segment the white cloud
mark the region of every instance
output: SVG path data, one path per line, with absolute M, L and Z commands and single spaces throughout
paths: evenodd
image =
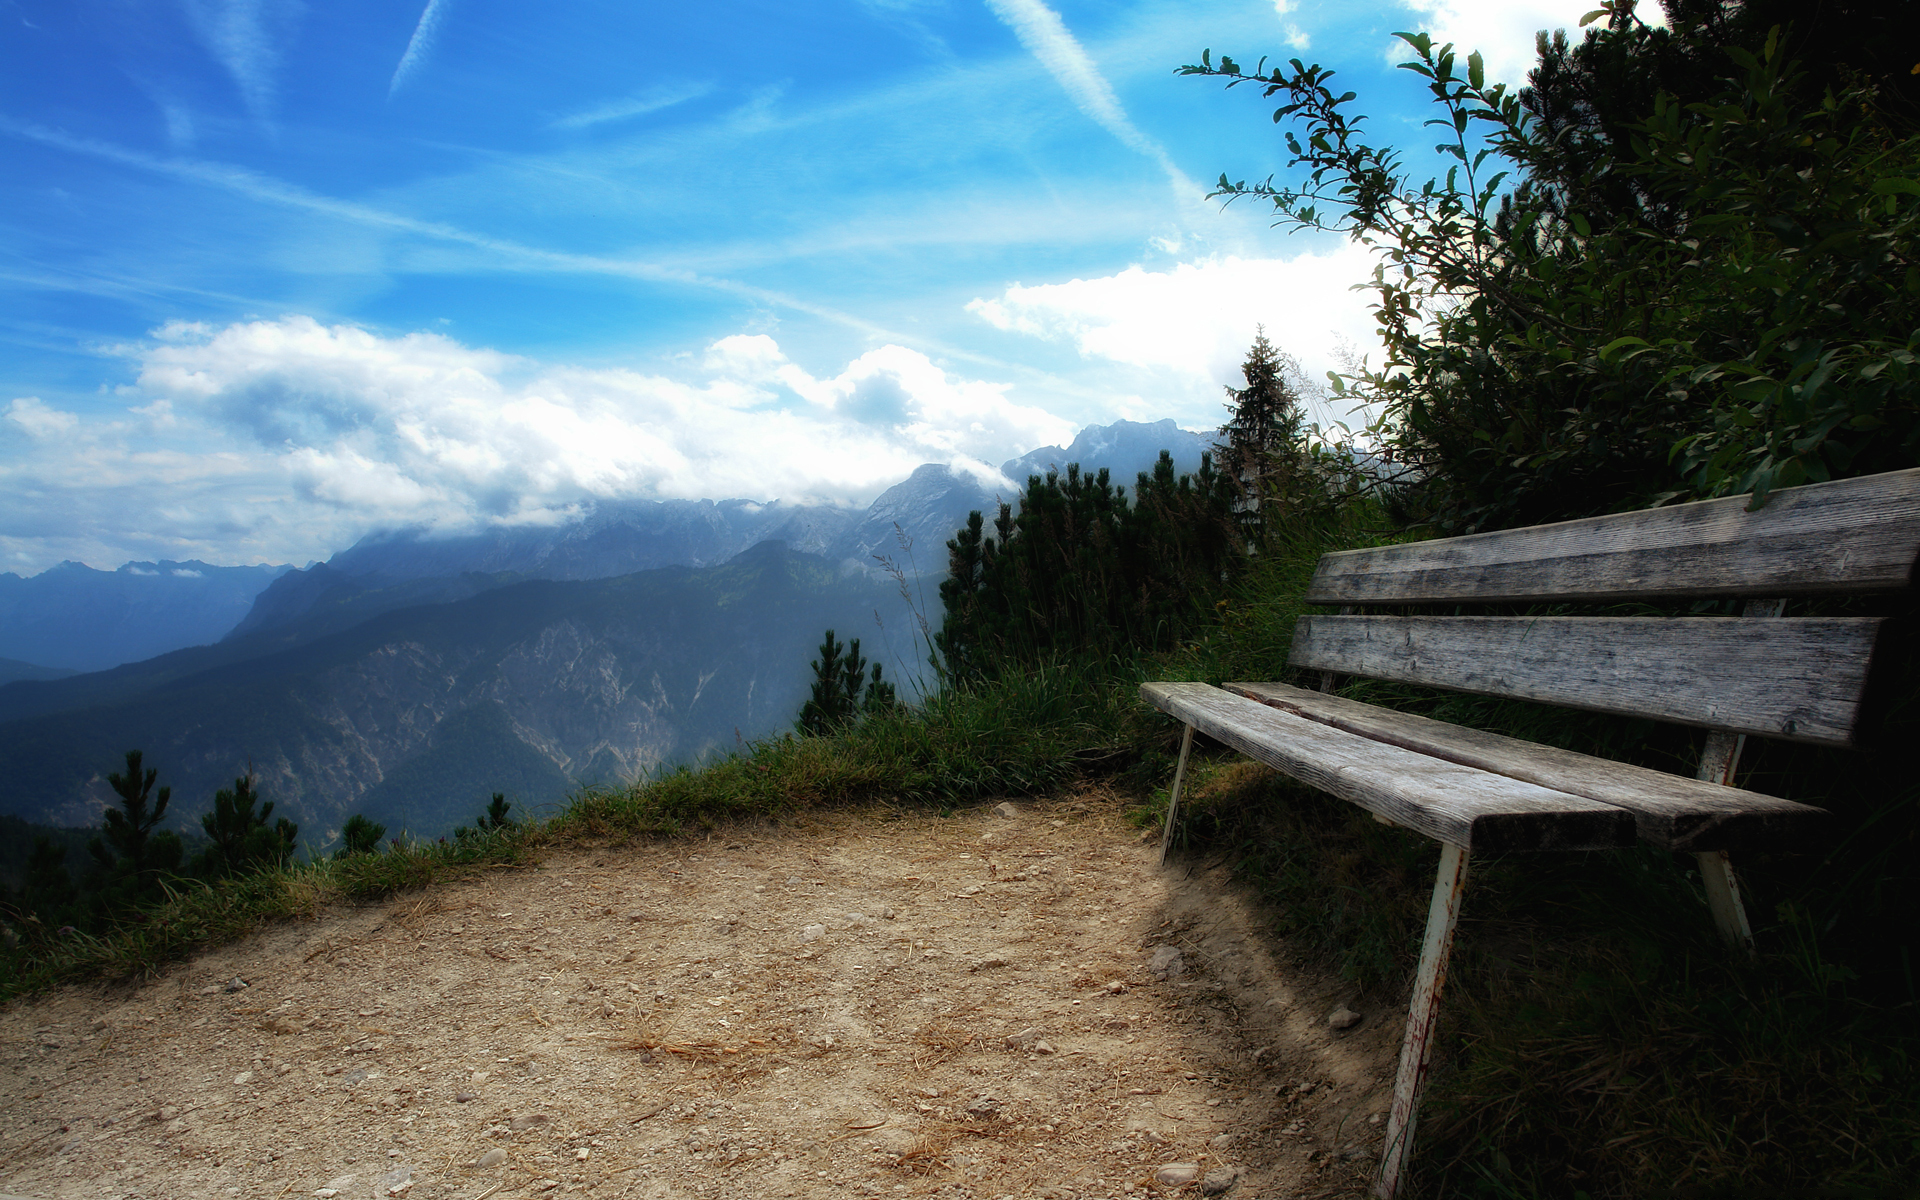
M 80 419 L 30 398 L 15 401 L 5 415 L 36 439 L 0 462 L 0 554 L 49 564 L 64 557 L 151 557 L 301 561 L 329 554 L 374 528 L 404 524 L 444 528 L 562 522 L 601 498 L 734 498 L 863 504 L 929 460 L 991 478 L 995 462 L 1074 436 L 1071 422 L 1009 397 L 1009 386 L 956 376 L 915 350 L 886 344 L 863 353 L 835 374 L 816 376 L 792 361 L 766 335 L 737 335 L 714 342 L 686 378 L 633 370 L 543 364 L 421 332 L 393 337 L 298 316 L 213 327 L 174 323 L 127 352 L 139 365 L 119 415 Z
M 1215 419 L 1221 385 L 1241 383 L 1239 369 L 1258 325 L 1264 324 L 1273 343 L 1299 358 L 1310 379 L 1319 380 L 1339 365 L 1336 353 L 1342 342 L 1363 348 L 1377 341 L 1367 293 L 1350 290 L 1371 277 L 1373 262 L 1366 249 L 1347 243 L 1322 254 L 1304 254 L 1289 260 L 1223 256 L 1182 263 L 1166 271 L 1148 271 L 1136 265 L 1112 276 L 1033 286 L 1013 285 L 996 298 L 973 300 L 968 310 L 1000 329 L 1073 344 L 1084 356 L 1108 360 L 1161 374 L 1183 390 L 1190 404 L 1189 419 Z M 1338 410 L 1315 414 L 1322 421 L 1344 417 Z
M 7 411 L 7 417 L 22 428 L 30 436 L 37 439 L 52 437 L 70 430 L 78 421 L 76 414 L 55 410 L 36 397 L 14 398 Z
M 1311 48 L 1311 37 L 1296 21 L 1286 20 L 1297 8 L 1296 0 L 1273 0 L 1273 5 L 1276 15 L 1282 18 L 1283 35 L 1287 40 L 1290 47 L 1297 50 L 1306 50 Z
M 1571 40 L 1580 37 L 1579 19 L 1599 6 L 1594 0 L 1406 0 L 1419 23 L 1412 28 L 1432 34 L 1436 46 L 1453 42 L 1463 71 L 1467 54 L 1477 50 L 1482 54 L 1489 80 L 1524 87 L 1527 74 L 1536 62 L 1536 35 L 1540 30 L 1565 30 Z M 1411 58 L 1410 49 L 1396 39 L 1389 53 L 1395 63 Z M 1657 7 L 1648 3 L 1649 15 L 1657 15 Z

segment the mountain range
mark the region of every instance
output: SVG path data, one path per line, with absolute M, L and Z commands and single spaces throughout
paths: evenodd
M 192 561 L 129 562 L 114 571 L 100 571 L 70 560 L 26 579 L 15 573 L 0 573 L 0 659 L 16 661 L 17 667 L 0 662 L 0 684 L 15 678 L 33 678 L 30 668 L 90 672 L 144 659 L 181 647 L 218 640 L 246 616 L 259 593 L 291 566 L 218 567 Z
M 192 821 L 222 786 L 249 770 L 315 849 L 330 844 L 347 816 L 357 812 L 417 836 L 438 836 L 477 814 L 496 790 L 525 805 L 550 804 L 584 783 L 621 784 L 789 728 L 809 688 L 811 658 L 825 628 L 852 637 L 911 695 L 926 658 L 919 619 L 938 625 L 925 583 L 945 573 L 945 543 L 971 511 L 1018 499 L 1007 483 L 1075 463 L 1129 482 L 1166 448 L 1182 471 L 1195 469 L 1209 439 L 1164 422 L 1087 428 L 1070 447 L 1046 447 L 1004 464 L 999 482 L 925 464 L 864 510 L 732 500 L 607 503 L 571 525 L 436 538 L 421 530 L 388 531 L 308 567 L 209 568 L 203 564 L 128 564 L 140 571 L 98 572 L 72 563 L 19 583 L 104 579 L 119 590 L 75 605 L 121 613 L 117 645 L 159 645 L 165 631 L 199 640 L 102 670 L 44 678 L 80 653 L 91 666 L 113 655 L 39 612 L 40 647 L 65 647 L 63 659 L 21 657 L 42 676 L 0 684 L 0 812 L 58 826 L 94 823 L 112 796 L 104 781 L 126 748 L 140 747 L 176 795 L 169 823 Z M 204 580 L 198 626 L 176 618 L 184 591 L 133 599 L 127 582 Z M 245 608 L 230 598 L 251 580 L 254 592 Z M 169 614 L 141 630 L 138 612 Z

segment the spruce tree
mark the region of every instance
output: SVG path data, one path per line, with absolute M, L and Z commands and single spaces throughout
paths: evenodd
M 1218 447 L 1223 453 L 1222 465 L 1240 492 L 1236 507 L 1242 527 L 1253 541 L 1265 527 L 1267 500 L 1284 498 L 1294 490 L 1304 417 L 1303 402 L 1293 381 L 1300 376 L 1298 362 L 1272 345 L 1261 325 L 1242 367 L 1246 388 L 1226 388 L 1231 416 L 1221 429 L 1227 439 Z

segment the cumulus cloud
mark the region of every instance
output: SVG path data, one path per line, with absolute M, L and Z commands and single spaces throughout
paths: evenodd
M 138 363 L 118 414 L 82 420 L 30 398 L 14 401 L 5 415 L 34 439 L 31 453 L 0 458 L 1 551 L 52 562 L 86 548 L 82 533 L 125 557 L 304 560 L 324 556 L 374 528 L 404 524 L 456 530 L 483 524 L 559 523 L 602 499 L 733 498 L 863 504 L 928 460 L 990 478 L 993 463 L 1074 435 L 1072 423 L 1009 396 L 1009 386 L 956 376 L 917 351 L 889 344 L 867 351 L 835 373 L 817 376 L 790 360 L 771 337 L 747 334 L 721 339 L 684 375 L 540 363 L 423 333 L 391 336 L 299 316 L 224 326 L 171 324 L 125 352 Z
M 1463 64 L 1467 53 L 1477 50 L 1482 54 L 1490 81 L 1500 81 L 1516 87 L 1525 85 L 1527 73 L 1537 61 L 1536 36 L 1539 31 L 1566 30 L 1571 39 L 1580 36 L 1579 23 L 1582 17 L 1599 6 L 1590 0 L 1406 0 L 1420 23 L 1413 27 L 1431 33 L 1436 44 L 1454 43 Z M 1389 56 L 1396 63 L 1410 57 L 1407 47 L 1396 40 Z M 1649 19 L 1657 18 L 1657 6 L 1647 4 L 1643 16 Z
M 14 398 L 7 411 L 6 417 L 35 439 L 51 437 L 71 429 L 79 420 L 75 414 L 53 409 L 36 397 Z
M 1282 19 L 1283 33 L 1291 48 L 1304 51 L 1311 48 L 1311 37 L 1296 21 L 1288 19 L 1297 7 L 1295 0 L 1273 0 L 1274 13 Z
M 1340 345 L 1364 346 L 1376 341 L 1366 294 L 1349 290 L 1372 276 L 1373 263 L 1368 251 L 1349 243 L 1322 254 L 1304 254 L 1289 260 L 1219 256 L 1182 263 L 1161 272 L 1134 266 L 1112 276 L 1033 286 L 1013 285 L 997 297 L 974 299 L 967 309 L 999 329 L 1072 344 L 1086 357 L 1104 359 L 1164 375 L 1182 387 L 1198 402 L 1217 407 L 1220 385 L 1242 382 L 1239 369 L 1258 325 L 1264 324 L 1272 342 L 1299 358 L 1311 379 L 1337 367 Z M 1336 412 L 1315 414 L 1323 421 L 1345 415 Z

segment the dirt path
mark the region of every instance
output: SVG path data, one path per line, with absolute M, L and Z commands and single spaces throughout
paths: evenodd
M 207 955 L 139 988 L 70 991 L 0 1012 L 0 1192 L 38 1198 L 373 1197 L 479 1200 L 579 1193 L 600 1196 L 1101 1198 L 1228 1189 L 1232 1199 L 1356 1195 L 1376 1155 L 1394 1047 L 1392 1013 L 1336 1035 L 1325 1020 L 1346 994 L 1282 966 L 1252 913 L 1198 863 L 1157 870 L 1156 848 L 1115 818 L 1116 802 L 1091 796 L 997 812 L 848 814 L 707 840 L 553 855 L 543 864 L 278 929 Z

